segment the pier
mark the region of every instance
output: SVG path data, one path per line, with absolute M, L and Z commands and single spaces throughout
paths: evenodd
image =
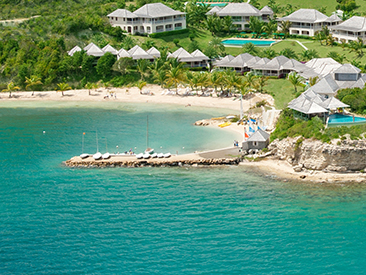
M 159 158 L 137 159 L 135 155 L 112 155 L 107 159 L 94 160 L 92 156 L 82 159 L 81 157 L 77 156 L 65 161 L 65 165 L 69 167 L 99 168 L 108 167 L 157 167 L 180 166 L 197 166 L 220 165 L 237 165 L 241 160 L 241 151 L 239 147 L 231 147 L 222 149 L 179 155 L 173 155 L 168 158 Z

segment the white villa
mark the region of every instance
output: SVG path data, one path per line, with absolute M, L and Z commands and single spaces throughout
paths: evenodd
M 356 40 L 360 37 L 365 43 L 366 41 L 366 17 L 354 16 L 349 19 L 338 25 L 334 26 L 333 25 L 330 29 L 332 30 L 332 35 L 337 42 L 348 42 Z
M 175 30 L 184 29 L 186 28 L 186 20 L 184 12 L 177 11 L 172 9 L 161 3 L 151 3 L 143 6 L 137 10 L 133 12 L 131 12 L 125 9 L 118 9 L 111 13 L 106 16 L 109 18 L 110 24 L 114 27 L 119 27 L 127 32 L 132 34 L 139 33 L 155 33 Z
M 339 24 L 342 20 L 338 16 L 334 14 L 329 17 L 318 11 L 314 9 L 300 9 L 287 16 L 277 19 L 277 21 L 282 22 L 287 21 L 291 22 L 291 26 L 288 32 L 292 35 L 314 36 L 316 32 L 321 30 L 323 26 L 328 26 L 330 29 Z
M 223 8 L 215 7 L 206 14 L 211 15 L 215 14 L 220 17 L 224 17 L 229 16 L 232 18 L 233 24 L 238 30 L 249 30 L 249 18 L 252 16 L 257 17 L 261 20 L 267 22 L 273 17 L 273 11 L 267 6 L 259 10 L 253 6 L 247 3 L 230 3 Z

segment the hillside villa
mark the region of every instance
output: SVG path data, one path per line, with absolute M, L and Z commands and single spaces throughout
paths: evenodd
M 316 32 L 321 30 L 323 26 L 327 26 L 331 28 L 339 24 L 342 20 L 338 16 L 334 14 L 329 17 L 318 11 L 314 9 L 300 9 L 287 16 L 277 19 L 278 22 L 282 22 L 287 21 L 291 22 L 291 26 L 288 32 L 292 35 L 314 36 Z
M 349 19 L 338 25 L 330 27 L 332 31 L 332 35 L 337 42 L 348 42 L 356 40 L 361 37 L 363 41 L 366 42 L 366 17 L 354 16 Z
M 133 12 L 131 12 L 125 9 L 118 9 L 111 13 L 107 15 L 109 19 L 111 25 L 114 27 L 118 26 L 123 30 L 131 34 L 142 33 L 155 33 L 175 30 L 184 29 L 186 28 L 186 20 L 185 13 L 172 9 L 161 3 L 153 3 L 149 4 L 146 4 L 140 8 Z
M 266 6 L 260 10 L 251 5 L 247 3 L 230 3 L 223 8 L 221 8 L 216 6 L 205 14 L 210 15 L 215 14 L 220 17 L 224 17 L 228 16 L 232 18 L 233 25 L 239 30 L 249 30 L 249 18 L 253 16 L 256 17 L 265 22 L 268 22 L 270 18 L 273 18 L 273 13 L 272 9 Z

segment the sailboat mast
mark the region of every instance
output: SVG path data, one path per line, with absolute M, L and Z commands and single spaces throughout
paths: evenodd
M 148 114 L 147 117 L 147 128 L 146 141 L 146 148 L 150 148 L 148 146 Z
M 96 132 L 96 140 L 97 148 L 97 152 L 99 152 L 98 140 L 97 131 Z
M 83 133 L 82 138 L 82 155 L 84 152 L 84 137 L 85 133 Z

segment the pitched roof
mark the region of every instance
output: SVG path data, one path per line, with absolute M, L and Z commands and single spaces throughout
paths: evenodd
M 230 55 L 228 55 L 223 58 L 214 62 L 214 65 L 220 67 L 226 67 L 226 66 L 230 61 L 234 59 L 234 56 Z
M 330 58 L 316 58 L 309 61 L 305 64 L 308 68 L 312 69 L 316 74 L 322 77 L 323 76 L 327 75 L 337 69 L 343 65 Z
M 131 58 L 131 56 L 125 49 L 121 48 L 118 52 L 117 56 L 119 60 L 119 58 L 124 58 L 126 57 Z
M 253 6 L 247 3 L 229 3 L 228 5 L 223 8 L 218 12 L 217 13 L 218 16 L 260 16 L 261 14 L 259 10 Z
M 291 59 L 289 60 L 281 66 L 281 69 L 286 70 L 304 71 L 306 68 L 306 66 L 300 62 L 294 59 Z
M 151 47 L 148 51 L 147 49 L 147 53 L 157 58 L 159 58 L 161 55 L 159 51 L 154 47 Z
M 271 61 L 264 65 L 254 65 L 253 67 L 254 69 L 267 70 L 281 70 L 283 65 L 290 60 L 290 59 L 282 55 L 280 56 L 278 56 L 272 59 Z
M 218 6 L 216 6 L 214 7 L 207 12 L 206 15 L 210 15 L 217 14 L 220 10 L 221 12 L 222 8 Z
M 199 57 L 203 59 L 201 60 L 209 60 L 209 58 L 198 49 L 196 50 L 190 54 L 195 57 Z
M 109 17 L 114 17 L 131 18 L 137 18 L 138 16 L 131 12 L 125 9 L 118 9 L 116 10 L 106 16 Z
M 135 46 L 128 51 L 128 52 L 133 59 L 154 59 L 154 57 L 153 56 L 149 54 L 139 46 L 137 45 L 135 45 Z
M 110 45 L 109 44 L 107 45 L 101 49 L 105 52 L 109 52 L 113 54 L 113 55 L 117 55 L 118 53 L 118 51 Z
M 361 72 L 361 70 L 360 69 L 356 67 L 351 64 L 345 64 L 343 65 L 334 71 L 334 73 L 347 74 L 357 74 Z
M 294 110 L 298 111 L 302 113 L 308 114 L 319 113 L 327 113 L 328 111 L 324 108 L 318 104 L 309 99 L 305 97 L 302 98 L 304 99 L 300 101 L 288 106 L 290 108 Z
M 245 54 L 241 54 L 236 57 L 229 62 L 226 67 L 235 67 L 240 68 L 247 67 L 247 61 L 248 61 L 254 57 L 254 56 L 248 53 L 243 53 Z
M 90 44 L 93 44 L 89 47 L 90 43 L 85 49 L 84 47 L 84 51 L 87 47 L 89 49 L 87 50 L 86 51 L 87 55 L 99 57 L 104 55 L 104 51 L 102 51 L 99 47 L 92 43 Z
M 277 19 L 280 21 L 300 22 L 315 23 L 320 22 L 324 22 L 328 17 L 322 13 L 314 9 L 300 9 L 287 16 Z
M 337 14 L 332 14 L 331 16 L 327 18 L 324 22 L 330 22 L 328 23 L 336 22 L 340 22 L 343 20 L 336 15 Z
M 83 50 L 87 51 L 93 46 L 95 46 L 95 44 L 91 42 L 92 43 L 89 43 L 85 48 L 84 46 Z
M 268 14 L 272 15 L 274 13 L 272 9 L 266 5 L 266 6 L 263 7 L 260 11 L 261 14 Z
M 319 94 L 334 95 L 339 88 L 339 87 L 331 75 L 329 74 L 323 78 L 313 86 L 312 87 L 313 91 Z
M 132 13 L 140 17 L 149 18 L 153 18 L 160 17 L 177 15 L 181 15 L 185 14 L 185 13 L 178 11 L 175 10 L 161 3 L 153 3 L 149 4 L 146 4 Z
M 260 129 L 259 129 L 256 131 L 246 140 L 249 141 L 265 142 L 269 140 L 270 134 Z
M 82 50 L 79 46 L 75 46 L 75 47 L 71 49 L 71 50 L 67 52 L 70 56 L 74 56 L 72 55 L 76 52 L 82 51 Z
M 366 17 L 354 16 L 336 26 L 332 26 L 329 28 L 336 30 L 340 30 L 357 32 L 366 31 Z
M 184 62 L 194 62 L 208 60 L 208 57 L 206 56 L 201 52 L 196 50 L 194 53 L 196 54 L 194 55 L 189 53 L 184 49 L 182 47 L 180 48 L 168 56 L 168 58 L 177 58 L 179 61 Z
M 346 108 L 350 106 L 346 104 L 337 99 L 338 98 L 332 97 L 330 97 L 324 101 L 322 106 L 325 108 L 331 110 L 329 109 Z

